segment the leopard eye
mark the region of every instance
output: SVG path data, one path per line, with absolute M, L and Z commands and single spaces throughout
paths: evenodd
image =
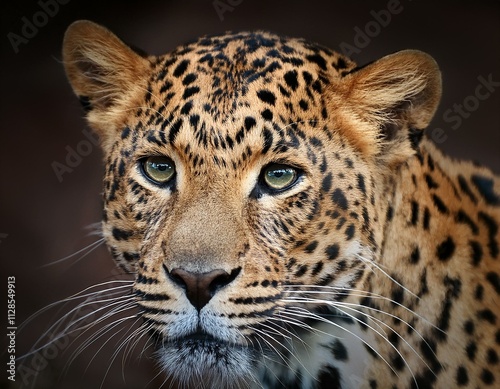
M 282 191 L 288 189 L 295 184 L 299 175 L 296 169 L 287 165 L 279 164 L 271 164 L 263 170 L 262 178 L 264 183 L 271 189 L 275 191 Z
M 146 158 L 142 160 L 142 170 L 145 175 L 148 178 L 156 184 L 160 185 L 165 184 L 173 179 L 175 175 L 175 166 L 173 162 L 170 158 L 162 156 L 152 156 Z

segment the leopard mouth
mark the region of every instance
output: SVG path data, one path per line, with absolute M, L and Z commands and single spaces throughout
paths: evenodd
M 173 347 L 181 350 L 188 350 L 193 353 L 204 353 L 214 355 L 216 359 L 223 357 L 226 351 L 231 348 L 242 348 L 242 346 L 234 344 L 230 344 L 229 342 L 219 339 L 203 331 L 198 331 L 193 333 L 171 341 L 167 341 L 163 343 L 164 347 Z
M 241 387 L 246 387 L 242 384 L 248 381 L 250 377 L 255 376 L 255 353 L 248 347 L 223 340 L 202 331 L 198 331 L 179 338 L 160 341 L 156 356 L 158 361 L 165 374 L 184 387 L 192 387 L 201 379 L 211 388 L 232 388 L 235 382 L 241 383 Z

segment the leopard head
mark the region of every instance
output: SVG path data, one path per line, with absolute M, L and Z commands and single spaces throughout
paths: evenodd
M 162 56 L 145 56 L 134 51 L 106 29 L 86 20 L 71 24 L 65 36 L 63 52 L 65 69 L 74 91 L 86 107 L 88 122 L 100 137 L 105 160 L 103 235 L 118 264 L 135 275 L 134 291 L 145 329 L 153 333 L 161 367 L 176 380 L 187 384 L 202 379 L 216 387 L 235 387 L 256 379 L 257 369 L 266 358 L 287 358 L 283 339 L 298 336 L 333 307 L 328 303 L 353 298 L 351 290 L 362 290 L 372 262 L 376 262 L 382 240 L 388 206 L 380 206 L 395 170 L 415 153 L 415 146 L 436 108 L 440 95 L 440 75 L 433 59 L 418 51 L 399 51 L 362 68 L 338 53 L 300 39 L 285 38 L 264 32 L 228 34 L 202 38 Z M 311 306 L 307 295 L 326 287 L 330 293 Z

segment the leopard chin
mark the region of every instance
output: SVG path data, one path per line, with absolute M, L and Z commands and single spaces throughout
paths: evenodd
M 157 345 L 156 357 L 162 371 L 181 388 L 193 388 L 197 387 L 208 388 L 248 388 L 255 377 L 256 367 L 254 363 L 256 359 L 255 352 L 252 348 L 219 340 L 208 334 L 200 333 L 196 333 L 171 341 L 165 340 Z

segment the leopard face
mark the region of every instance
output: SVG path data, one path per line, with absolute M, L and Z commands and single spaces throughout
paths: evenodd
M 406 248 L 410 243 L 387 231 L 408 216 L 397 206 L 401 201 L 398 174 L 424 155 L 422 132 L 435 111 L 440 93 L 440 76 L 434 61 L 422 52 L 408 51 L 391 55 L 363 68 L 335 52 L 299 39 L 282 38 L 265 32 L 229 34 L 202 38 L 161 57 L 138 55 L 105 29 L 88 21 L 74 23 L 65 35 L 64 63 L 74 90 L 88 109 L 87 120 L 100 136 L 105 158 L 103 235 L 117 263 L 136 276 L 133 290 L 144 324 L 157 346 L 156 356 L 162 369 L 182 386 L 193 387 L 201 380 L 209 387 L 279 387 L 279 383 L 301 387 L 351 387 L 348 373 L 368 382 L 384 382 L 386 375 L 373 372 L 379 362 L 388 373 L 394 368 L 379 361 L 394 358 L 394 350 L 377 344 L 376 326 L 366 318 L 387 322 L 391 310 L 381 302 L 376 308 L 366 300 L 379 295 L 388 299 L 396 316 L 406 319 L 400 308 L 398 291 L 416 299 L 417 289 L 402 282 L 408 268 L 401 264 L 389 270 L 384 265 L 388 247 Z M 414 382 L 426 360 L 419 354 L 408 356 L 404 344 L 398 354 L 405 362 L 404 382 Z M 436 315 L 431 312 L 418 324 L 411 325 L 421 337 L 432 325 Z M 355 361 L 360 358 L 375 361 L 358 368 Z M 408 321 L 421 317 L 414 306 Z M 386 315 L 376 319 L 377 307 Z M 360 307 L 372 309 L 369 316 Z

